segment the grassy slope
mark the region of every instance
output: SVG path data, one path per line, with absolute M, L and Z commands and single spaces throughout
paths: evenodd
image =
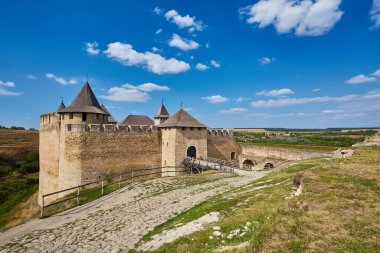
M 34 193 L 35 194 L 38 190 L 38 173 L 29 174 L 25 175 L 17 173 L 11 173 L 10 175 L 0 178 L 0 191 L 9 197 L 4 201 L 0 203 L 0 231 L 23 222 L 28 217 L 34 216 L 29 212 L 28 216 L 24 214 L 25 210 L 21 210 L 20 206 L 28 201 Z M 14 130 L 0 129 L 0 156 L 3 157 L 6 162 L 0 164 L 0 166 L 4 166 L 8 165 L 15 166 L 16 163 L 24 159 L 27 152 L 33 150 L 38 150 L 38 139 L 39 133 L 35 131 Z M 24 209 L 29 207 L 27 205 Z
M 380 246 L 380 148 L 362 148 L 355 156 L 345 159 L 315 159 L 301 162 L 283 171 L 274 173 L 246 186 L 216 197 L 192 208 L 158 227 L 143 239 L 147 240 L 152 235 L 171 228 L 180 223 L 184 224 L 212 211 L 220 211 L 224 217 L 214 225 L 221 226 L 221 232 L 226 236 L 230 231 L 238 228 L 242 229 L 247 222 L 251 222 L 245 235 L 229 240 L 224 237 L 220 239 L 209 239 L 213 231 L 210 226 L 203 230 L 181 238 L 172 243 L 163 246 L 156 252 L 211 252 L 219 247 L 227 245 L 237 245 L 246 241 L 250 243 L 248 248 L 241 249 L 237 252 L 303 252 L 307 251 L 330 252 L 376 252 Z M 291 192 L 295 176 L 301 176 L 304 187 L 303 195 L 288 199 Z M 268 187 L 261 189 L 255 188 L 264 185 Z

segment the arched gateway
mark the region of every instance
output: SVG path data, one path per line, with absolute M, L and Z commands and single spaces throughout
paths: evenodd
M 190 146 L 187 150 L 187 157 L 190 157 L 196 159 L 196 148 L 194 146 Z

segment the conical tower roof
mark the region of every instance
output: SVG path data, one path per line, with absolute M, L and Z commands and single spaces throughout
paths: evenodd
M 203 128 L 207 128 L 207 126 L 201 123 L 184 110 L 181 107 L 175 114 L 171 116 L 163 123 L 158 126 L 159 127 L 192 127 Z
M 106 107 L 102 104 L 101 107 L 102 110 L 108 114 L 108 122 L 111 123 L 117 123 L 117 121 L 110 113 Z
M 65 104 L 63 102 L 62 100 L 59 106 L 56 111 L 58 112 L 66 108 Z
M 147 116 L 143 115 L 128 115 L 124 120 L 118 123 L 118 125 L 127 126 L 150 126 L 154 125 L 154 121 Z
M 162 102 L 160 107 L 157 113 L 155 118 L 169 118 L 169 114 L 166 108 L 163 103 L 164 102 Z
M 70 105 L 64 109 L 57 111 L 60 112 L 81 112 L 92 113 L 105 114 L 109 115 L 104 111 L 102 110 L 100 105 L 95 96 L 88 82 L 86 82 L 78 94 L 74 99 Z

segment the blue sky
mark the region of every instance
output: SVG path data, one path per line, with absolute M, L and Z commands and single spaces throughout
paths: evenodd
M 0 6 L 0 124 L 8 126 L 15 125 L 38 128 L 40 114 L 53 111 L 58 107 L 62 96 L 67 106 L 84 83 L 87 75 L 90 83 L 100 102 L 104 103 L 117 120 L 121 120 L 129 114 L 142 114 L 154 116 L 163 97 L 170 113 L 174 113 L 183 101 L 184 108 L 210 127 L 283 127 L 302 128 L 337 127 L 371 127 L 380 125 L 380 0 L 300 0 L 200 1 L 196 0 L 172 1 L 100 1 L 3 1 Z

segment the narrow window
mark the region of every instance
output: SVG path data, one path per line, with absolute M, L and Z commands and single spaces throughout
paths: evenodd
M 99 114 L 96 114 L 96 119 L 99 120 Z
M 69 119 L 73 119 L 73 113 L 69 113 Z
M 86 122 L 87 120 L 87 113 L 83 113 L 82 116 L 82 122 Z

